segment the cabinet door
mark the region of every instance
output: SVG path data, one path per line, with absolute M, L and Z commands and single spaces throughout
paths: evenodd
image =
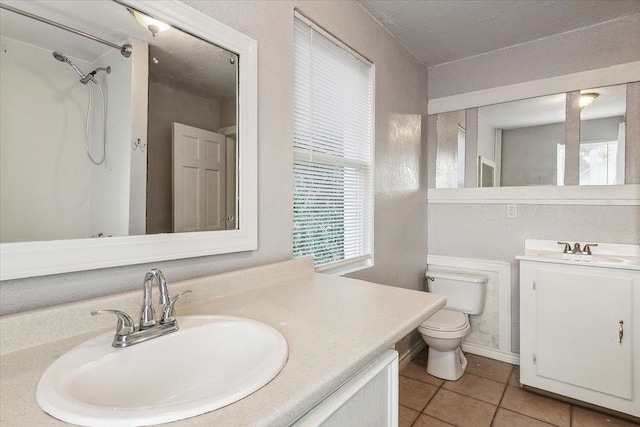
M 394 350 L 387 350 L 345 383 L 295 423 L 291 427 L 314 427 L 318 426 L 327 427 L 398 427 L 398 353 Z
M 537 332 L 536 342 L 537 374 L 546 377 L 627 399 L 631 399 L 631 329 L 632 279 L 628 278 L 560 272 L 539 267 L 537 274 L 536 320 Z M 621 343 L 619 337 L 619 329 L 622 320 L 625 332 Z

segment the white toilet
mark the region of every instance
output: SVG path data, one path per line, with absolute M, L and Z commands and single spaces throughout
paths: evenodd
M 428 373 L 439 378 L 455 381 L 461 377 L 467 365 L 467 361 L 460 347 L 463 340 L 468 334 L 470 330 L 468 314 L 481 314 L 484 309 L 488 278 L 482 275 L 457 272 L 426 271 L 428 291 L 434 293 L 447 296 L 447 303 L 445 307 L 437 312 L 421 324 L 418 329 L 429 348 L 427 368 Z

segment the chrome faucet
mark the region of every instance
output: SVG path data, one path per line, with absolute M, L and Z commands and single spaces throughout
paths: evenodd
M 589 243 L 584 245 L 584 249 L 582 251 L 579 243 L 575 243 L 572 250 L 571 245 L 567 242 L 564 242 L 558 241 L 558 244 L 564 245 L 563 253 L 567 254 L 568 253 L 579 255 L 592 255 L 591 248 L 599 245 L 597 244 Z
M 158 286 L 160 294 L 159 299 L 159 304 L 166 305 L 168 302 L 168 292 L 165 278 L 162 272 L 158 269 L 154 268 L 145 275 L 143 286 L 143 303 L 140 315 L 140 329 L 145 329 L 153 327 L 156 323 L 156 316 L 152 301 L 152 282 L 155 281 Z
M 592 255 L 591 248 L 592 247 L 598 246 L 598 244 L 589 243 L 584 245 L 583 253 L 588 255 Z
M 145 275 L 143 286 L 143 302 L 140 315 L 140 325 L 136 327 L 132 318 L 127 314 L 121 311 L 115 310 L 98 310 L 91 313 L 92 315 L 103 314 L 113 314 L 118 317 L 118 321 L 112 346 L 122 348 L 146 341 L 178 330 L 179 328 L 174 313 L 174 307 L 177 300 L 184 295 L 191 292 L 190 290 L 181 293 L 170 299 L 165 277 L 159 269 L 153 269 Z M 159 321 L 156 320 L 155 310 L 152 303 L 152 285 L 155 280 L 159 289 L 159 303 L 163 305 L 161 317 Z

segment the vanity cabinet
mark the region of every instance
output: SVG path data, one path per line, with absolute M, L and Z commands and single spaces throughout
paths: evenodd
M 527 261 L 520 261 L 521 384 L 562 395 L 631 415 L 640 417 L 640 269 L 611 268 Z
M 359 427 L 379 426 L 398 427 L 398 353 L 394 350 L 387 350 L 352 377 L 295 423 L 292 427 L 309 427 L 313 426 L 334 427 L 346 426 Z

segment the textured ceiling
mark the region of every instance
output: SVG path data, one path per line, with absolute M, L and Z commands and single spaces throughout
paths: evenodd
M 394 0 L 359 0 L 360 4 L 367 10 L 424 64 L 429 67 L 574 30 L 640 12 L 640 0 L 528 0 L 490 0 L 486 1 L 468 0 Z
M 173 28 L 152 37 L 150 32 L 139 24 L 124 6 L 110 0 L 34 0 L 30 1 L 2 1 L 11 6 L 38 15 L 120 45 L 133 37 L 149 44 L 150 59 L 157 58 L 157 64 L 151 60 L 149 66 L 150 80 L 206 98 L 221 100 L 235 95 L 237 86 L 235 65 L 230 64 L 230 59 L 237 56 L 212 44 Z M 111 48 L 46 24 L 0 9 L 0 35 L 52 51 L 59 51 L 70 57 L 92 62 L 112 49 Z M 52 58 L 52 67 L 57 64 Z

